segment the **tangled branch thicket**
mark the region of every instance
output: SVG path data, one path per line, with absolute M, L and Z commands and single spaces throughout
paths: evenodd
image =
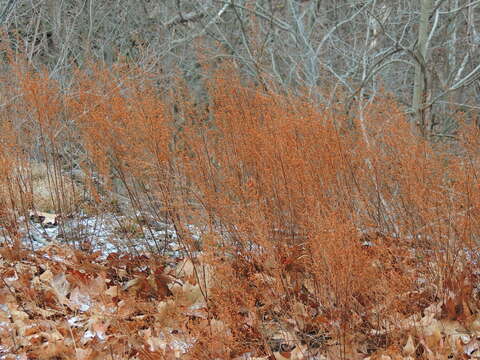
M 320 108 L 306 98 L 264 91 L 254 85 L 243 83 L 228 64 L 215 71 L 205 85 L 208 100 L 202 106 L 179 80 L 175 89 L 158 89 L 154 79 L 140 70 L 121 65 L 108 69 L 95 66 L 75 73 L 67 89 L 44 74 L 19 63 L 2 75 L 0 135 L 1 222 L 4 241 L 2 256 L 18 268 L 28 257 L 19 227 L 22 217 L 35 207 L 39 196 L 32 169 L 40 163 L 44 168 L 51 208 L 62 215 L 110 211 L 113 201 L 125 201 L 122 210 L 136 221 L 144 219 L 167 222 L 174 227 L 183 260 L 173 260 L 191 266 L 182 286 L 159 264 L 152 273 L 158 285 L 145 278 L 135 291 L 108 298 L 114 303 L 129 296 L 137 299 L 135 322 L 131 313 L 111 312 L 107 339 L 82 343 L 76 330 L 60 331 L 63 345 L 73 341 L 78 350 L 74 354 L 63 349 L 44 357 L 38 351 L 46 342 L 40 340 L 19 347 L 12 343 L 9 351 L 37 354 L 38 358 L 161 358 L 219 359 L 238 358 L 350 359 L 397 355 L 434 359 L 466 355 L 458 336 L 439 332 L 434 321 L 454 323 L 472 335 L 478 330 L 479 301 L 477 294 L 480 187 L 478 181 L 480 132 L 474 124 L 462 123 L 461 141 L 436 145 L 413 134 L 403 111 L 386 95 L 364 109 L 365 132 L 344 117 L 341 108 Z M 0 296 L 15 302 L 31 323 L 40 319 L 24 309 L 36 298 L 18 286 L 5 283 Z M 163 332 L 187 334 L 191 342 L 180 355 L 148 339 L 159 338 Z M 110 286 L 121 280 L 109 270 L 124 263 L 111 257 L 97 269 Z M 61 327 L 62 307 L 54 314 L 39 317 Z M 191 309 L 193 292 L 184 289 L 188 283 L 203 306 Z M 148 244 L 151 253 L 162 254 L 162 244 Z M 48 302 L 36 303 L 37 309 L 51 305 L 53 294 Z M 103 299 L 107 295 L 91 292 L 91 299 Z M 37 276 L 36 270 L 22 278 L 24 282 Z M 414 338 L 414 352 L 404 344 Z M 84 285 L 94 280 L 91 274 L 85 275 Z M 35 295 L 40 300 L 46 291 Z M 161 255 L 157 261 L 168 263 Z

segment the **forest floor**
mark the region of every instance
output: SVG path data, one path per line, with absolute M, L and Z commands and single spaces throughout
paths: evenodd
M 477 277 L 465 277 L 452 287 L 459 291 L 449 293 L 451 297 L 440 299 L 431 296 L 431 289 L 422 286 L 422 268 L 411 280 L 418 282 L 418 291 L 405 293 L 400 301 L 406 306 L 418 307 L 416 311 L 407 316 L 400 310 L 389 317 L 396 320 L 376 331 L 339 336 L 338 324 L 319 314 L 316 303 L 305 301 L 295 303 L 293 318 L 286 317 L 281 309 L 258 302 L 255 309 L 238 309 L 238 318 L 246 333 L 252 330 L 252 342 L 260 338 L 266 343 L 250 346 L 250 350 L 240 354 L 226 349 L 232 331 L 209 306 L 205 293 L 214 281 L 215 273 L 208 264 L 202 264 L 202 252 L 195 254 L 195 260 L 176 247 L 176 233 L 165 223 L 150 237 L 152 232 L 120 234 L 118 230 L 124 219 L 111 213 L 98 218 L 83 216 L 47 228 L 37 221 L 28 220 L 30 237 L 24 227 L 23 249 L 14 251 L 7 246 L 0 248 L 0 360 L 22 359 L 194 359 L 198 356 L 189 352 L 195 345 L 206 351 L 200 358 L 249 360 L 253 359 L 299 360 L 332 359 L 398 360 L 403 359 L 468 359 L 480 357 L 480 311 L 478 301 Z M 389 271 L 416 271 L 408 266 L 415 263 L 415 253 L 404 247 L 396 246 L 393 259 L 383 258 L 385 267 L 393 267 Z M 372 254 L 372 261 L 379 261 L 385 254 L 374 252 L 382 238 L 366 237 L 362 244 L 364 251 Z M 145 246 L 120 248 L 120 244 L 146 244 L 139 239 L 147 238 L 152 246 L 164 246 L 163 256 L 152 255 Z M 258 286 L 267 286 L 274 281 L 268 274 L 258 271 L 250 280 Z M 303 297 L 313 296 L 316 289 L 304 281 L 301 292 Z M 65 244 L 65 232 L 75 234 L 75 246 Z M 201 344 L 205 331 L 210 334 L 210 344 Z M 359 314 L 350 321 L 360 323 L 365 320 Z M 396 338 L 395 343 L 387 346 L 387 338 Z M 253 328 L 261 329 L 261 334 L 253 334 Z

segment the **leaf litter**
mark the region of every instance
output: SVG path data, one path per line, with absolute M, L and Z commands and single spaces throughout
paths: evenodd
M 161 256 L 144 254 L 136 256 L 123 252 L 82 251 L 56 242 L 32 250 L 22 250 L 14 255 L 7 247 L 0 248 L 0 360 L 23 359 L 196 359 L 195 347 L 203 347 L 202 338 L 207 331 L 211 339 L 219 338 L 208 345 L 221 349 L 214 358 L 281 360 L 353 359 L 376 360 L 423 359 L 480 359 L 480 309 L 475 277 L 461 276 L 450 287 L 445 296 L 409 315 L 394 314 L 374 330 L 340 341 L 334 334 L 340 325 L 331 318 L 318 312 L 318 304 L 300 298 L 294 301 L 290 318 L 275 316 L 283 310 L 276 305 L 260 304 L 257 312 L 239 309 L 241 327 L 264 340 L 263 346 L 253 345 L 242 353 L 234 353 L 225 348 L 235 329 L 229 327 L 220 314 L 211 310 L 204 292 L 217 286 L 215 270 L 198 253 L 195 261 L 176 252 Z M 253 285 L 268 288 L 275 284 L 275 278 L 266 271 L 258 271 L 250 277 Z M 368 347 L 367 338 L 381 338 L 387 336 L 396 340 L 396 345 Z M 305 279 L 302 287 L 306 298 L 314 293 L 314 285 Z M 353 322 L 373 321 L 359 312 L 352 317 Z M 415 299 L 423 292 L 405 294 L 405 298 Z M 416 255 L 406 251 L 405 259 Z M 201 273 L 194 270 L 196 266 L 202 267 Z

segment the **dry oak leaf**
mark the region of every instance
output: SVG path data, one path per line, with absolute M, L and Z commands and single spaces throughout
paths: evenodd
M 413 339 L 411 335 L 409 335 L 406 343 L 402 350 L 405 355 L 409 356 L 413 355 L 416 349 Z
M 478 339 L 476 338 L 472 338 L 468 343 L 464 345 L 463 349 L 463 353 L 469 358 L 480 358 L 480 343 Z
M 35 211 L 30 211 L 29 215 L 30 219 L 34 222 L 41 223 L 44 227 L 48 228 L 49 227 L 54 227 L 58 225 L 58 220 L 61 216 L 59 214 L 55 214 L 43 212 Z

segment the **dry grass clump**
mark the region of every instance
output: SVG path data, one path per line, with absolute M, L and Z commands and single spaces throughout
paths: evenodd
M 386 97 L 365 107 L 363 117 L 365 126 L 344 126 L 347 122 L 338 112 L 316 106 L 306 98 L 264 91 L 251 84 L 243 84 L 228 65 L 220 69 L 204 84 L 209 106 L 198 106 L 180 81 L 174 94 L 159 93 L 153 80 L 139 70 L 119 66 L 111 70 L 96 68 L 76 73 L 70 89 L 64 89 L 41 73 L 17 72 L 9 82 L 24 100 L 0 111 L 9 132 L 5 132 L 1 166 L 8 172 L 20 153 L 44 159 L 37 177 L 37 165 L 30 166 L 31 203 L 42 203 L 35 197 L 46 178 L 52 201 L 41 206 L 63 210 L 73 208 L 76 191 L 63 176 L 67 166 L 79 168 L 86 174 L 85 185 L 99 209 L 112 200 L 111 192 L 129 205 L 131 219 L 125 219 L 123 233 L 137 232 L 137 224 L 147 227 L 155 222 L 168 222 L 175 228 L 182 259 L 168 259 L 172 271 L 164 270 L 139 276 L 135 289 L 165 289 L 158 311 L 172 314 L 169 324 L 159 321 L 142 329 L 151 343 L 167 325 L 181 333 L 190 345 L 181 357 L 195 359 L 259 358 L 263 359 L 304 358 L 352 359 L 388 357 L 441 359 L 459 355 L 465 349 L 449 330 L 438 334 L 439 325 L 457 326 L 474 338 L 479 310 L 476 286 L 479 196 L 478 180 L 478 128 L 466 124 L 454 150 L 413 135 L 402 109 Z M 169 358 L 167 346 L 145 346 L 143 358 Z M 155 285 L 155 276 L 166 275 L 182 280 L 170 283 L 168 290 Z M 19 194 L 14 177 L 6 175 L 1 179 L 11 194 Z M 13 111 L 25 118 L 20 127 L 7 122 Z M 151 307 L 137 316 L 153 316 Z M 2 210 L 15 203 L 4 198 Z M 117 332 L 129 332 L 124 322 Z M 42 176 L 42 169 L 52 170 L 50 175 Z
M 55 169 L 50 169 L 43 163 L 36 161 L 32 161 L 28 164 L 26 169 L 21 169 L 28 189 L 31 194 L 29 194 L 29 207 L 38 211 L 55 213 L 59 210 L 59 206 L 64 214 L 70 214 L 79 208 L 84 194 L 82 188 L 83 184 L 62 172 L 56 174 Z
M 57 82 L 49 78 L 45 72 L 37 72 L 29 70 L 27 66 L 20 61 L 11 66 L 11 73 L 2 75 L 2 81 L 4 85 L 1 96 L 5 103 L 0 114 L 0 123 L 2 124 L 3 156 L 9 159 L 9 164 L 5 166 L 6 170 L 11 173 L 9 181 L 21 188 L 11 194 L 13 203 L 22 203 L 22 208 L 66 214 L 74 212 L 85 199 L 82 183 L 68 174 L 66 170 L 72 170 L 81 159 L 71 152 L 76 148 L 75 135 L 75 128 L 65 122 L 67 114 L 64 105 L 64 93 Z M 17 196 L 19 192 L 23 193 L 21 200 Z

